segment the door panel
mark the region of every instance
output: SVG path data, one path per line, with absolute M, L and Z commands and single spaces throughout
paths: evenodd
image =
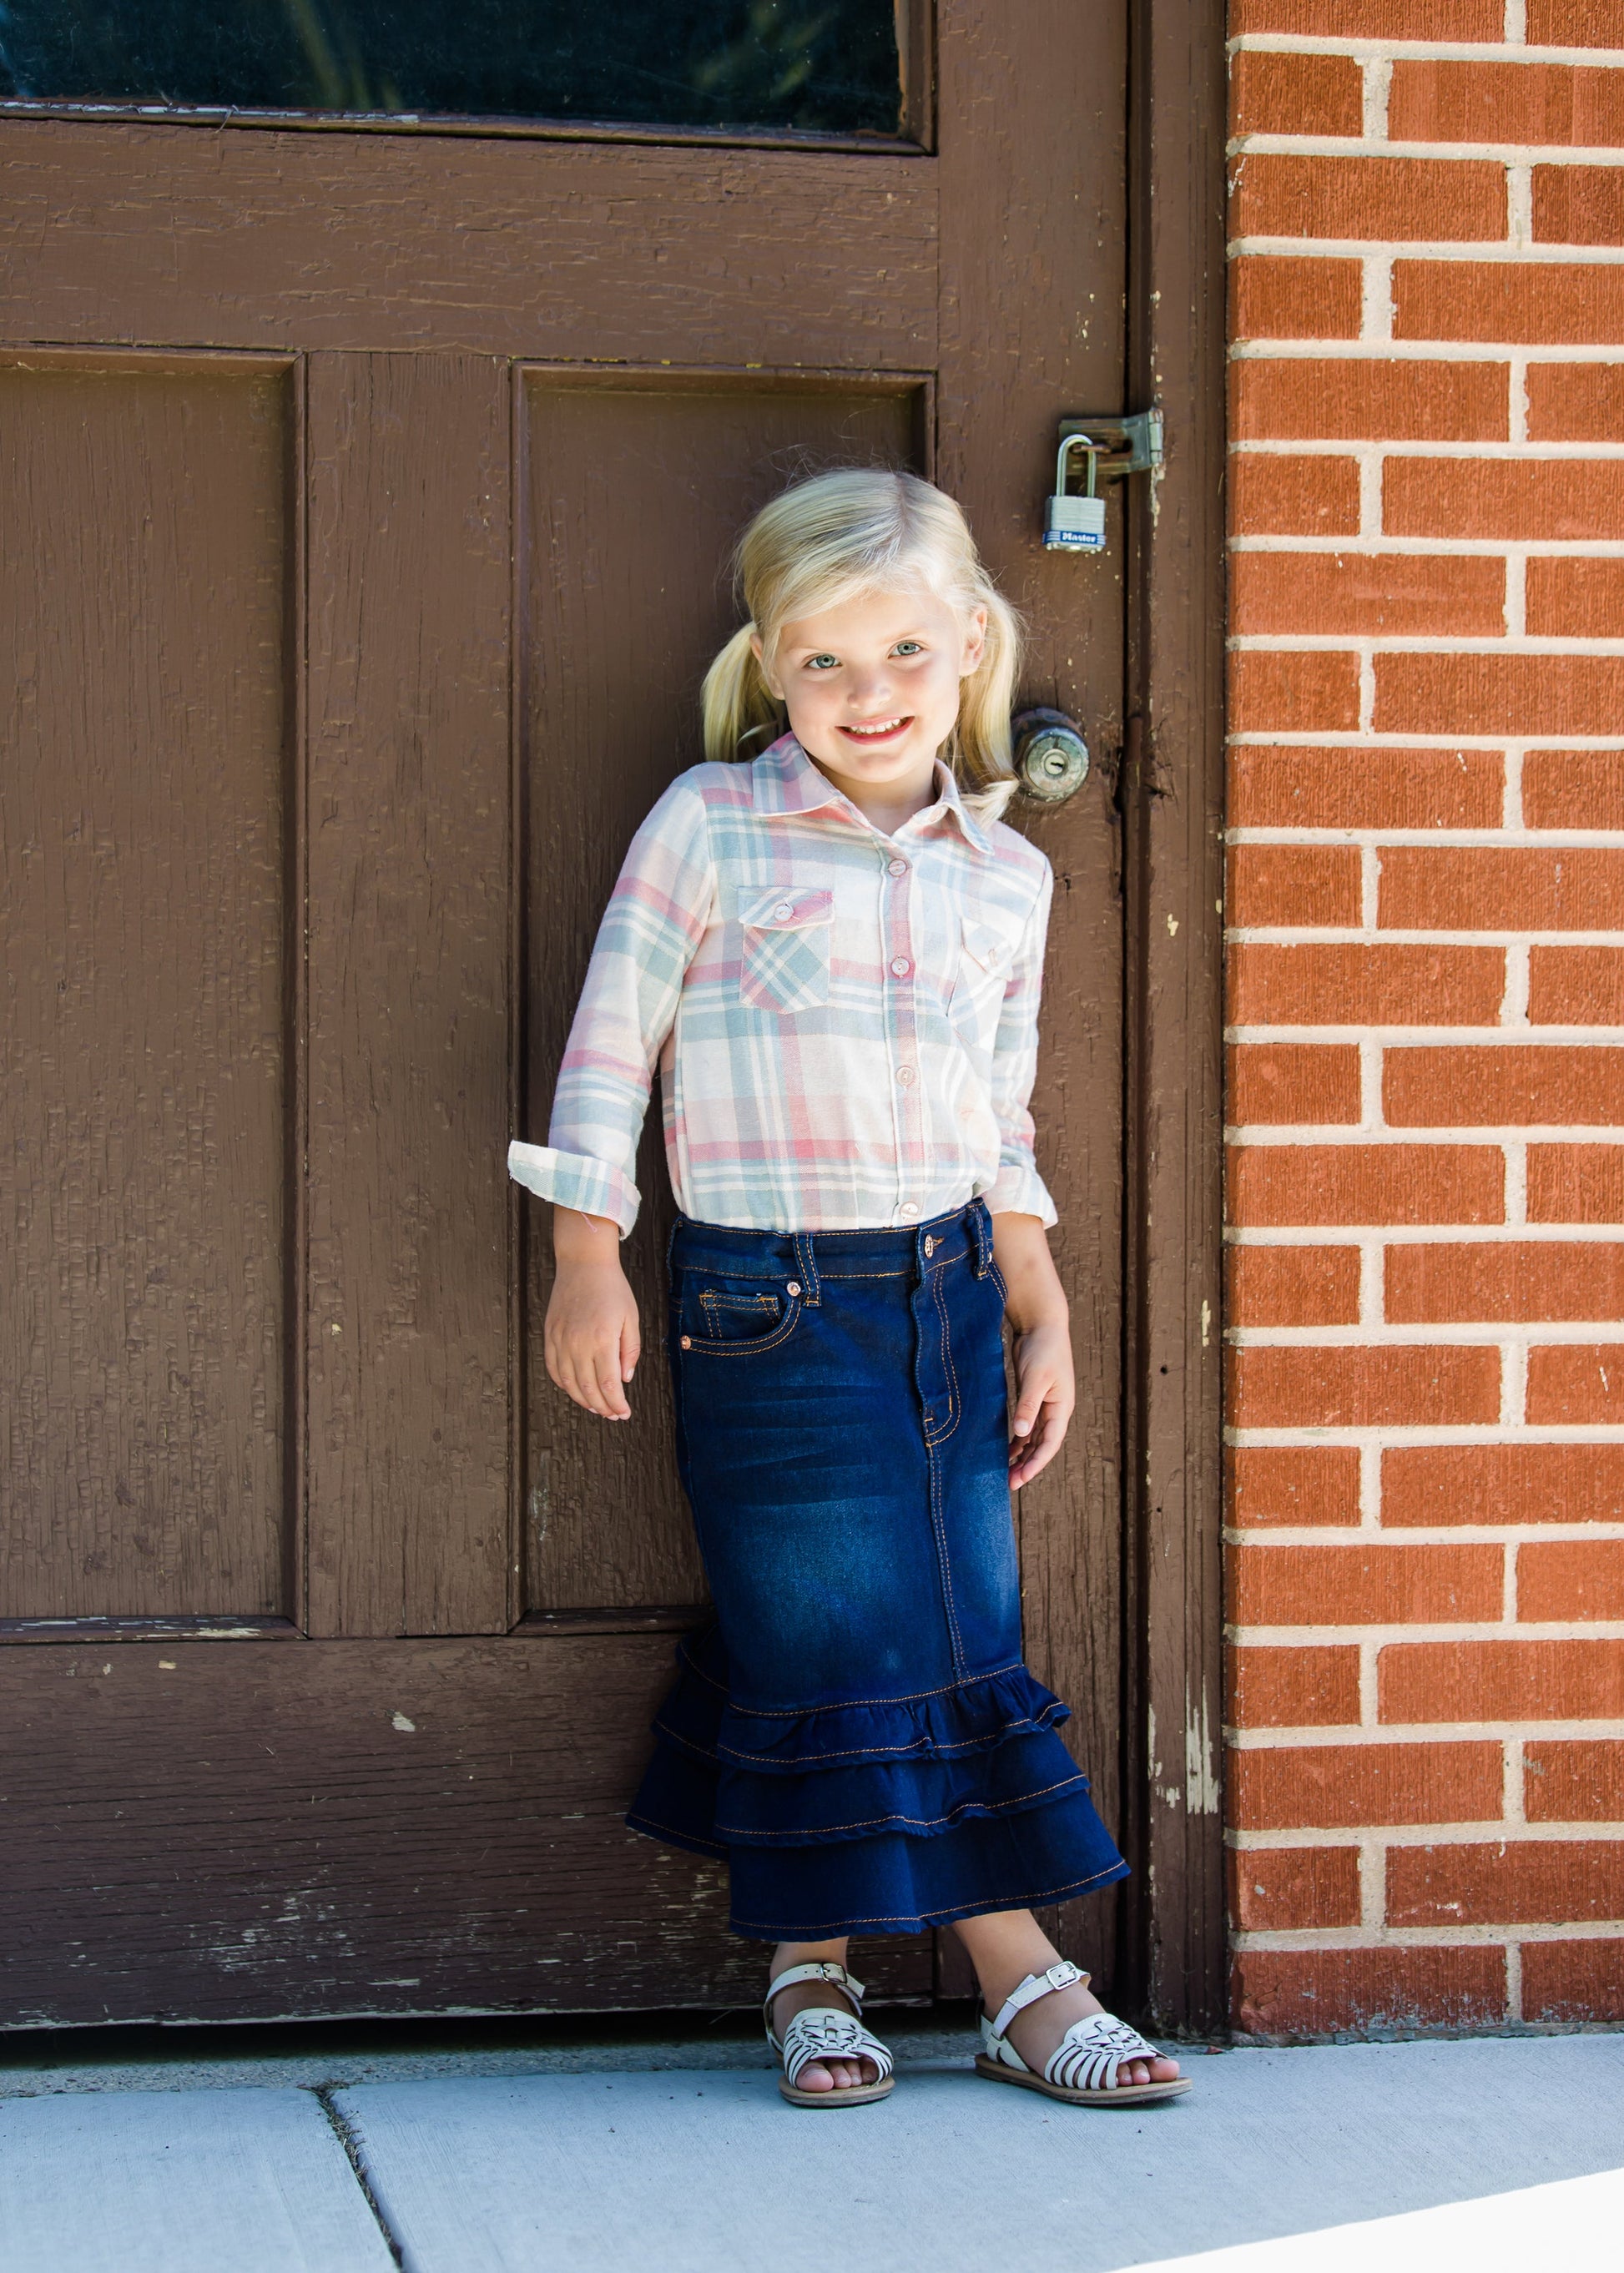
M 287 369 L 193 359 L 30 359 L 0 365 L 0 671 L 16 693 L 0 781 L 0 916 L 6 998 L 0 1086 L 0 1219 L 6 1224 L 0 1356 L 7 1420 L 0 1530 L 0 1618 L 60 1618 L 112 1614 L 280 1614 L 287 1608 L 286 1365 L 288 670 L 291 646 L 290 384 Z
M 556 1074 L 596 928 L 632 833 L 671 780 L 703 755 L 697 696 L 705 666 L 740 619 L 726 567 L 731 546 L 748 516 L 800 469 L 838 462 L 917 464 L 924 441 L 926 391 L 921 380 L 808 382 L 792 374 L 671 379 L 619 374 L 583 386 L 579 374 L 529 371 L 523 380 L 523 698 L 527 919 L 524 1128 L 545 1130 Z M 646 1339 L 628 1424 L 609 1429 L 553 1390 L 544 1369 L 542 1332 L 553 1270 L 544 1210 L 526 1207 L 527 1610 L 538 1613 L 698 1602 L 704 1585 L 671 1455 L 672 1416 L 664 1347 L 664 1250 L 673 1213 L 659 1132 L 658 1084 L 637 1171 L 646 1205 L 625 1251 Z
M 500 1632 L 513 1621 L 508 1474 L 508 1200 L 498 1174 L 511 1112 L 508 1095 L 510 433 L 508 368 L 485 356 L 317 356 L 309 360 L 308 1195 L 308 1630 L 318 1634 Z

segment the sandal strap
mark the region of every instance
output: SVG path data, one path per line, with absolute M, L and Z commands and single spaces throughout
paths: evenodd
M 788 1967 L 771 1982 L 763 2002 L 763 2016 L 768 2040 L 777 2050 L 778 2046 L 772 2027 L 772 2003 L 778 1993 L 785 1988 L 807 1981 L 825 1981 L 838 1987 L 849 1998 L 857 2014 L 861 2015 L 865 1986 L 837 1962 L 811 1962 Z
M 1041 1974 L 1026 1977 L 1011 1994 L 990 2022 L 982 2015 L 981 2029 L 989 2051 L 1003 2058 L 1002 2040 L 1010 2022 L 1020 2010 L 1049 1994 L 1078 1984 L 1087 1984 L 1092 1976 L 1063 1959 Z M 1017 2060 L 1012 2064 L 1025 2066 Z
M 786 2078 L 793 2089 L 808 2064 L 834 2059 L 868 2059 L 877 2068 L 876 2082 L 883 2082 L 892 2074 L 894 2063 L 890 2051 L 852 2014 L 821 2007 L 797 2014 L 786 2028 L 780 2048 Z
M 1109 2089 L 1115 2087 L 1121 2065 L 1135 2059 L 1154 2059 L 1160 2056 L 1154 2046 L 1128 2024 L 1103 2010 L 1071 2025 L 1043 2070 L 1048 2082 L 1068 2089 Z

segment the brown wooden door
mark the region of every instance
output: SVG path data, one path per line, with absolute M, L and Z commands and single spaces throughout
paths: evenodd
M 742 518 L 795 471 L 838 460 L 909 461 L 956 493 L 1034 634 L 1024 694 L 1083 721 L 1098 762 L 1073 802 L 1030 825 L 1057 870 L 1037 1123 L 1075 1315 L 1081 1400 L 1068 1452 L 1019 1508 L 1030 1661 L 1076 1707 L 1069 1733 L 1108 1821 L 1121 1820 L 1123 926 L 1113 775 L 1123 732 L 1124 536 L 1119 502 L 1104 559 L 1046 557 L 1036 539 L 1060 416 L 1121 407 L 1126 379 L 1126 10 L 941 0 L 929 100 L 915 61 L 913 143 L 326 131 L 12 116 L 0 123 L 10 214 L 0 393 L 5 627 L 18 692 L 0 784 L 6 1008 L 1 1711 L 4 1726 L 2 2022 L 727 2003 L 756 1994 L 759 1954 L 729 1939 L 719 1872 L 633 1837 L 620 1823 L 673 1649 L 703 1590 L 671 1458 L 662 1363 L 645 1362 L 631 1428 L 604 1430 L 552 1391 L 539 1359 L 550 1254 L 540 1210 L 504 1179 L 508 1137 L 544 1134 L 553 1070 L 598 913 L 631 830 L 664 784 L 696 757 L 697 678 L 733 617 L 720 568 Z M 868 1953 L 895 1994 L 959 1985 L 926 1938 Z M 660 1321 L 658 1199 L 628 1249 L 648 1324 Z M 1063 1932 L 1109 1978 L 1116 1909 L 1098 1902 Z

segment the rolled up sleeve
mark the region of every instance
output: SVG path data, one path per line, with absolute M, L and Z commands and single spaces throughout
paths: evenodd
M 1047 1227 L 1057 1221 L 1057 1210 L 1036 1168 L 1034 1150 L 1034 1124 L 1028 1106 L 1035 1076 L 1038 1044 L 1038 1019 L 1047 933 L 1053 889 L 1052 872 L 1047 873 L 1011 964 L 994 1045 L 991 1095 L 1000 1137 L 999 1165 L 995 1182 L 983 1197 L 990 1212 L 1018 1212 L 1037 1216 Z
M 600 926 L 560 1067 L 545 1146 L 513 1142 L 508 1154 L 508 1174 L 545 1200 L 615 1221 L 623 1239 L 635 1225 L 642 1200 L 633 1174 L 658 1056 L 674 1022 L 685 978 L 710 919 L 716 889 L 704 802 L 689 779 L 682 777 L 662 796 L 634 838 Z

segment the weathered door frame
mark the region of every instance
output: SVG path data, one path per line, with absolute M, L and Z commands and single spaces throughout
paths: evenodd
M 1144 2009 L 1163 2028 L 1197 2033 L 1222 2029 L 1226 2010 L 1222 1783 L 1222 998 L 1224 714 L 1224 252 L 1225 18 L 1221 0 L 1133 0 L 1130 18 L 1130 406 L 1161 402 L 1169 443 L 1154 496 L 1142 485 L 1130 533 L 1128 727 L 1121 777 L 1126 927 L 1124 1477 L 1126 1555 L 1124 1846 L 1154 1892 L 1134 1912 L 1139 1927 L 1124 1961 Z

